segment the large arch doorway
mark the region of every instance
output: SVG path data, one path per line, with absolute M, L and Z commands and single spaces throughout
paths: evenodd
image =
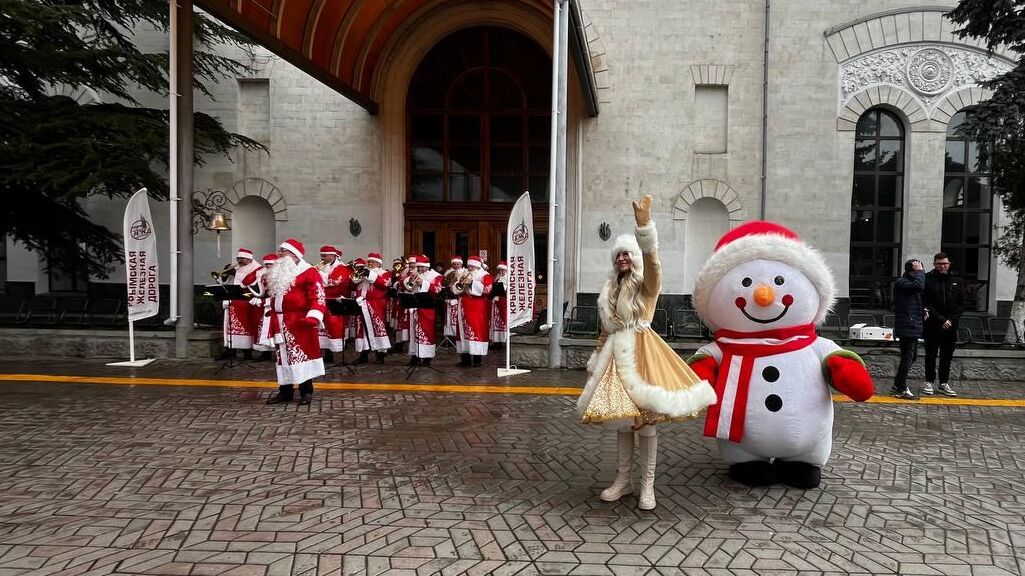
M 492 268 L 505 254 L 505 227 L 512 204 L 525 190 L 531 192 L 538 240 L 538 262 L 546 261 L 551 108 L 551 59 L 547 52 L 529 37 L 504 27 L 479 26 L 456 31 L 438 42 L 420 62 L 410 82 L 406 100 L 407 120 L 407 181 L 404 207 L 406 252 L 422 252 L 435 261 L 446 262 L 450 256 L 484 255 Z

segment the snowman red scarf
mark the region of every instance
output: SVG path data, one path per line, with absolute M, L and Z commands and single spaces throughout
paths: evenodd
M 748 395 L 753 367 L 756 359 L 798 350 L 815 343 L 817 336 L 813 323 L 807 325 L 756 332 L 739 332 L 722 329 L 715 332 L 715 342 L 723 353 L 715 379 L 715 390 L 718 402 L 708 410 L 704 432 L 705 436 L 727 439 L 733 442 L 740 442 L 743 437 Z M 728 435 L 719 434 L 720 417 L 728 413 L 729 419 Z

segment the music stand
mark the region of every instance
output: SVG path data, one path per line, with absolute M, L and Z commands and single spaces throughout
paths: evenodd
M 355 299 L 343 297 L 338 297 L 340 298 L 327 300 L 327 306 L 329 314 L 348 317 L 347 324 L 353 317 L 361 314 L 361 307 Z M 356 373 L 353 367 L 353 364 L 346 361 L 344 355 L 345 353 L 344 348 L 339 354 L 341 360 L 332 364 L 331 369 L 341 367 L 346 369 L 350 374 L 355 375 Z
M 404 310 L 417 309 L 436 309 L 438 300 L 428 292 L 418 292 L 414 293 L 398 293 L 399 304 Z M 441 374 L 442 372 L 434 366 L 424 366 L 418 363 L 406 368 L 406 381 L 410 380 L 415 371 L 420 368 L 425 368 Z M 411 334 L 413 331 L 413 327 L 411 324 L 410 328 Z
M 231 314 L 230 305 L 231 301 L 245 300 L 246 302 L 254 296 L 246 286 L 231 284 L 212 284 L 204 286 L 203 296 L 209 297 L 218 302 L 229 301 L 229 306 L 223 310 L 225 314 Z M 236 366 L 234 355 L 230 352 L 228 352 L 225 359 L 215 373 L 225 368 L 234 369 Z M 244 359 L 237 362 L 237 367 L 255 367 L 251 362 Z M 228 341 L 228 351 L 233 350 L 232 343 L 232 334 L 230 330 L 230 320 L 229 322 L 229 330 L 227 335 Z
M 452 293 L 450 287 L 445 287 L 438 297 L 437 302 L 442 303 L 439 313 L 442 318 L 442 327 L 444 327 L 448 313 L 448 301 L 459 301 L 459 296 Z M 437 346 L 439 349 L 445 347 L 446 344 L 455 350 L 456 346 L 452 339 L 442 331 L 442 337 Z

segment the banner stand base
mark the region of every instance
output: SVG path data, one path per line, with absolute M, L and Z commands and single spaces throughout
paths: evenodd
M 143 367 L 148 365 L 156 360 L 155 358 L 149 358 L 147 359 L 143 359 L 131 361 L 114 362 L 105 364 L 108 366 L 139 367 Z
M 524 374 L 532 371 L 527 369 L 503 368 L 499 368 L 497 371 L 497 377 L 503 377 L 514 376 Z

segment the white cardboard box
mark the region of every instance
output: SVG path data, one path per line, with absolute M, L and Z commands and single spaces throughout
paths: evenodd
M 890 341 L 894 340 L 893 332 L 892 328 L 887 328 L 875 326 L 869 326 L 863 322 L 850 327 L 849 334 L 850 339 L 857 340 Z

